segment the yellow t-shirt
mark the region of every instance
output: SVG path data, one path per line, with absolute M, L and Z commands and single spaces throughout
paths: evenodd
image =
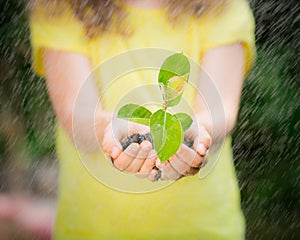
M 220 149 L 211 154 L 209 164 L 196 176 L 183 178 L 175 182 L 166 182 L 160 181 L 153 183 L 119 171 L 113 168 L 101 152 L 90 155 L 79 152 L 69 139 L 62 128 L 58 125 L 57 134 L 57 151 L 60 162 L 60 172 L 58 210 L 55 228 L 55 239 L 232 239 L 244 239 L 244 219 L 240 207 L 239 193 L 232 158 L 230 137 L 228 137 Z M 92 76 L 98 84 L 102 107 L 111 111 L 116 111 L 120 105 L 129 102 L 148 104 L 160 98 L 156 82 L 157 76 L 157 68 L 164 59 L 173 52 L 182 52 L 190 58 L 193 67 L 201 62 L 201 56 L 208 50 L 223 45 L 240 42 L 244 45 L 246 60 L 246 74 L 252 65 L 255 53 L 254 40 L 254 22 L 251 11 L 246 0 L 231 0 L 225 10 L 217 15 L 205 15 L 198 19 L 187 17 L 174 27 L 169 21 L 163 9 L 144 9 L 132 7 L 126 7 L 129 14 L 128 23 L 134 32 L 128 38 L 114 33 L 104 33 L 96 39 L 90 40 L 86 38 L 82 23 L 74 17 L 70 11 L 66 11 L 61 15 L 50 18 L 45 16 L 45 9 L 36 7 L 31 16 L 31 36 L 33 55 L 33 66 L 39 75 L 44 76 L 44 68 L 42 62 L 42 48 L 81 53 L 89 57 L 93 71 Z M 196 90 L 191 86 L 186 91 L 181 106 L 185 111 L 192 112 L 191 106 Z

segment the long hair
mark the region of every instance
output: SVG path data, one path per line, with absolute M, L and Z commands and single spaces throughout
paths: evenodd
M 119 24 L 126 20 L 126 12 L 124 9 L 124 0 L 57 0 L 31 0 L 29 5 L 32 10 L 37 4 L 43 5 L 49 11 L 49 15 L 54 15 L 63 13 L 65 8 L 71 8 L 75 16 L 84 24 L 86 31 L 88 37 L 95 37 L 104 31 L 108 31 L 114 29 L 121 33 L 123 32 L 121 28 L 122 24 Z M 199 17 L 204 13 L 224 7 L 227 0 L 163 0 L 164 8 L 166 9 L 169 19 L 174 22 L 179 21 L 181 17 L 187 14 L 195 17 Z

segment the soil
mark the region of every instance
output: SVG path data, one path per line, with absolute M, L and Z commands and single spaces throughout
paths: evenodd
M 128 136 L 124 139 L 123 139 L 121 143 L 122 145 L 123 151 L 132 143 L 136 143 L 141 144 L 143 141 L 148 140 L 152 145 L 153 148 L 153 141 L 152 137 L 150 133 L 146 133 L 148 134 L 135 134 Z
M 135 134 L 128 136 L 124 139 L 121 142 L 123 148 L 123 152 L 131 143 L 136 143 L 141 144 L 143 141 L 148 140 L 152 145 L 153 147 L 153 139 L 150 133 L 146 133 L 148 134 Z M 187 146 L 191 148 L 193 145 L 193 141 L 189 139 L 184 139 L 183 143 Z

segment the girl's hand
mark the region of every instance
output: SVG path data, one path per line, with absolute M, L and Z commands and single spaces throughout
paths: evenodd
M 161 171 L 161 180 L 177 180 L 182 177 L 191 175 L 195 175 L 206 162 L 208 155 L 208 151 L 211 145 L 211 136 L 203 126 L 197 128 L 195 123 L 185 134 L 185 138 L 188 139 L 193 140 L 193 144 L 192 149 L 184 144 L 182 145 L 175 155 L 172 156 L 166 163 L 162 163 L 157 159 L 156 165 Z
M 108 156 L 111 160 L 113 166 L 120 170 L 129 173 L 133 173 L 137 176 L 141 178 L 147 178 L 152 181 L 156 181 L 159 172 L 155 165 L 157 157 L 154 150 L 152 148 L 152 144 L 148 141 L 144 141 L 140 144 L 136 143 L 131 143 L 123 152 L 123 148 L 121 142 L 125 138 L 134 134 L 145 134 L 149 132 L 149 127 L 135 123 L 119 119 L 113 119 L 108 125 L 105 130 L 102 145 L 104 151 Z

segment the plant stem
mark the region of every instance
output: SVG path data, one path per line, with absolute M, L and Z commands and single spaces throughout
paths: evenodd
M 166 111 L 167 109 L 167 103 L 169 102 L 165 101 L 163 105 L 163 110 Z

